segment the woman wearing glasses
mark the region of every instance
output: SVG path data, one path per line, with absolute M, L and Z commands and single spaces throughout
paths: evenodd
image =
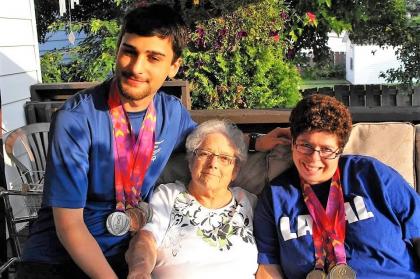
M 349 137 L 352 124 L 349 110 L 334 98 L 321 95 L 313 95 L 300 101 L 291 113 L 290 120 L 292 139 L 292 154 L 294 166 L 271 182 L 271 186 L 266 188 L 259 200 L 255 213 L 254 232 L 259 253 L 258 257 L 259 267 L 256 278 L 287 278 L 292 279 L 311 278 L 393 278 L 420 278 L 420 268 L 415 257 L 419 256 L 420 218 L 420 200 L 418 195 L 396 171 L 372 158 L 364 156 L 341 156 L 342 151 Z
M 191 179 L 188 185 L 178 182 L 159 186 L 150 201 L 153 212 L 153 218 L 132 240 L 126 257 L 129 267 L 129 278 L 150 278 L 150 273 L 155 278 L 254 278 L 257 267 L 257 251 L 253 235 L 252 219 L 257 197 L 240 188 L 229 188 L 230 183 L 235 179 L 241 165 L 246 161 L 247 151 L 242 132 L 233 124 L 218 120 L 211 120 L 200 125 L 188 137 L 186 141 L 187 157 L 191 174 Z

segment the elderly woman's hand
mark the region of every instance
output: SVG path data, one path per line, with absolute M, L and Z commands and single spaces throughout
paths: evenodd
M 125 258 L 128 265 L 129 273 L 127 278 L 132 279 L 151 279 L 151 273 L 156 263 L 157 251 L 157 247 L 156 242 L 152 233 L 148 231 L 144 230 L 140 230 L 137 234 L 136 233 L 130 242 L 129 248 L 125 254 Z
M 261 151 L 263 152 L 268 151 L 280 144 L 285 145 L 290 145 L 291 143 L 291 136 L 290 129 L 288 128 L 283 128 L 277 127 L 265 135 L 263 135 L 257 139 L 255 146 L 256 151 Z

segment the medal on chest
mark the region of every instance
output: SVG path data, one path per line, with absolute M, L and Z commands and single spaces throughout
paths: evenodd
M 151 211 L 147 203 L 141 201 L 141 188 L 148 168 L 151 164 L 155 139 L 156 117 L 156 113 L 153 101 L 149 104 L 137 139 L 135 137 L 130 125 L 128 116 L 123 107 L 119 95 L 118 80 L 114 79 L 111 85 L 108 102 L 110 116 L 113 126 L 114 173 L 115 177 L 116 211 L 110 214 L 107 219 L 106 224 L 108 232 L 115 236 L 119 236 L 123 235 L 129 231 L 135 231 L 144 225 L 146 221 L 151 219 Z
M 338 167 L 332 179 L 327 203 L 325 211 L 310 185 L 301 179 L 301 186 L 305 203 L 313 220 L 313 239 L 315 251 L 315 266 L 313 270 L 307 274 L 306 279 L 312 279 L 322 278 L 333 279 L 345 279 L 356 278 L 356 273 L 347 265 L 345 249 L 344 245 L 346 224 L 345 217 L 344 201 L 340 178 L 340 172 Z M 324 270 L 329 271 L 328 274 Z

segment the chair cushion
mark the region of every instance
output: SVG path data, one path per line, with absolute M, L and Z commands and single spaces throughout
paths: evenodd
M 289 146 L 279 145 L 268 153 L 258 152 L 249 155 L 248 161 L 242 168 L 236 180 L 234 181 L 233 186 L 238 186 L 243 188 L 252 193 L 257 195 L 261 192 L 265 185 L 274 178 L 290 167 L 292 163 L 291 155 Z
M 355 154 L 372 156 L 397 170 L 408 182 L 413 187 L 415 187 L 415 137 L 416 127 L 410 123 L 396 122 L 384 122 L 380 123 L 358 123 L 354 125 L 348 142 L 344 150 L 344 154 Z M 418 141 L 416 144 L 420 145 Z

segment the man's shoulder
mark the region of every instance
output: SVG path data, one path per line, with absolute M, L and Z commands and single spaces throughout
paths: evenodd
M 159 90 L 156 94 L 156 97 L 161 104 L 168 108 L 174 109 L 175 108 L 177 109 L 184 108 L 179 98 L 173 95 L 168 94 L 168 93 L 163 90 Z
M 110 84 L 110 80 L 107 80 L 90 88 L 87 88 L 80 91 L 71 97 L 65 102 L 61 108 L 62 110 L 71 111 L 85 110 L 88 109 L 89 111 L 106 109 L 107 100 Z

